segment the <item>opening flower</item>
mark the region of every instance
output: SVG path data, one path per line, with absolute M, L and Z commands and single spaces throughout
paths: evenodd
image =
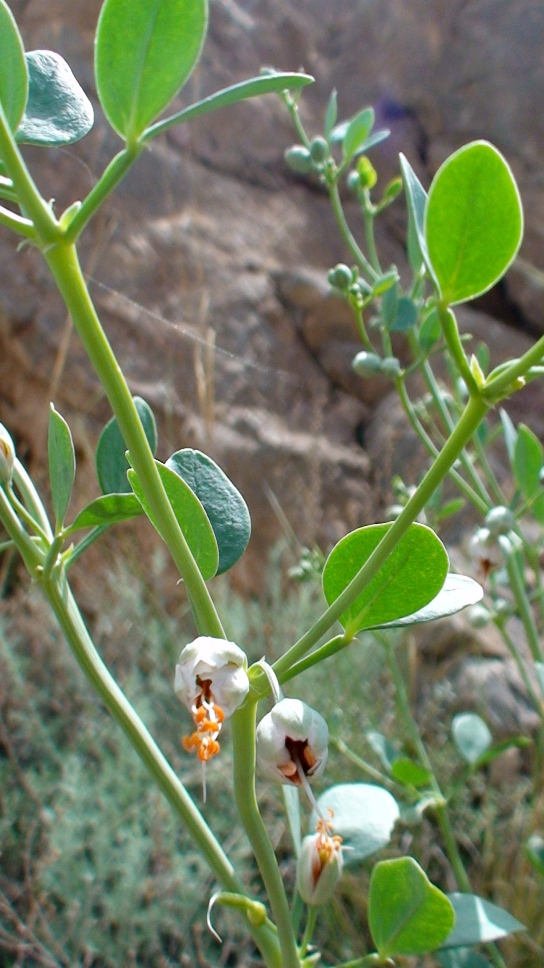
M 262 719 L 257 728 L 257 761 L 263 776 L 283 784 L 301 785 L 303 775 L 310 781 L 320 776 L 324 769 L 328 753 L 328 727 L 323 717 L 309 706 L 300 700 L 287 698 L 279 701 L 267 715 Z
M 316 906 L 321 905 L 329 901 L 340 878 L 343 866 L 342 847 L 342 838 L 337 835 L 332 835 L 332 822 L 320 819 L 317 824 L 315 833 L 307 836 L 303 839 L 297 866 L 297 889 L 302 899 L 306 904 Z
M 244 652 L 235 644 L 224 640 L 205 636 L 201 636 L 182 650 L 175 672 L 174 689 L 178 697 L 190 711 L 196 728 L 191 735 L 183 737 L 184 748 L 189 752 L 195 752 L 204 764 L 218 753 L 220 748 L 218 737 L 224 721 L 245 699 L 249 690 L 249 680 L 247 674 L 247 659 Z

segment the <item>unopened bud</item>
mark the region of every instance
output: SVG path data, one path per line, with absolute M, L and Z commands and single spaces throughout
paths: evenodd
M 395 357 L 386 357 L 382 362 L 381 370 L 384 375 L 393 379 L 400 376 L 401 370 L 400 361 Z
M 374 376 L 382 371 L 382 360 L 377 354 L 361 351 L 355 357 L 352 362 L 352 367 L 356 374 L 363 377 L 370 377 Z
M 309 150 L 301 145 L 295 145 L 286 150 L 284 156 L 286 162 L 289 168 L 295 173 L 304 175 L 309 174 L 312 170 L 312 159 Z
M 0 424 L 0 486 L 10 485 L 12 476 L 15 459 L 15 448 L 12 439 L 3 424 Z
M 342 291 L 346 291 L 353 282 L 354 281 L 352 271 L 346 264 L 337 264 L 334 268 L 329 271 L 327 279 L 330 285 Z
M 331 898 L 341 876 L 343 865 L 341 838 L 336 836 L 331 836 L 327 827 L 331 825 L 319 821 L 317 833 L 304 837 L 297 865 L 297 889 L 303 901 L 309 905 L 318 906 L 327 903 Z
M 267 778 L 283 784 L 302 785 L 301 773 L 311 782 L 321 775 L 324 769 L 328 753 L 328 727 L 323 717 L 316 711 L 300 700 L 287 698 L 277 703 L 258 725 L 256 737 L 257 747 L 257 762 L 262 773 Z
M 479 605 L 478 604 L 471 607 L 468 612 L 468 620 L 472 628 L 479 629 L 486 627 L 489 623 L 491 619 L 491 614 L 485 606 Z
M 358 174 L 360 187 L 369 190 L 373 188 L 377 181 L 377 173 L 367 156 L 363 156 L 358 159 L 356 167 L 357 173 Z
M 326 140 L 322 136 L 318 136 L 313 139 L 310 145 L 310 153 L 312 161 L 316 164 L 322 164 L 327 158 L 329 154 L 329 148 Z
M 507 533 L 514 525 L 515 521 L 513 513 L 509 508 L 502 506 L 497 506 L 489 510 L 485 518 L 485 525 L 489 530 L 492 535 L 496 536 Z

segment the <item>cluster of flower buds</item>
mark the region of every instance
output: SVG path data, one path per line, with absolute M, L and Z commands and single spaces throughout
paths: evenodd
M 319 777 L 325 768 L 328 752 L 328 727 L 323 717 L 301 700 L 288 698 L 278 701 L 269 713 L 262 719 L 257 728 L 257 761 L 262 774 L 269 779 L 279 783 L 299 786 L 306 780 L 311 782 Z
M 0 486 L 8 486 L 11 482 L 15 459 L 15 448 L 12 439 L 3 424 L 0 424 Z
M 183 738 L 184 748 L 189 752 L 195 752 L 202 763 L 206 763 L 220 751 L 218 739 L 223 723 L 245 699 L 249 691 L 249 681 L 247 673 L 247 659 L 245 653 L 235 644 L 224 640 L 205 636 L 201 636 L 182 650 L 175 672 L 174 689 L 178 697 L 190 711 L 196 728 L 192 734 Z
M 361 351 L 354 358 L 352 362 L 352 367 L 356 374 L 362 377 L 372 377 L 379 374 L 394 380 L 401 375 L 401 367 L 399 359 L 395 357 L 388 357 L 382 358 L 373 352 Z
M 315 833 L 307 836 L 303 839 L 297 865 L 297 889 L 303 901 L 309 905 L 317 906 L 327 903 L 330 899 L 340 878 L 343 866 L 342 845 L 342 837 L 332 834 L 332 822 L 319 819 L 317 824 Z

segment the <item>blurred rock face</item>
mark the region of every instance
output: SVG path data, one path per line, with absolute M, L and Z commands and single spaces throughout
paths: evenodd
M 200 447 L 218 460 L 248 498 L 256 533 L 248 555 L 238 568 L 241 582 L 252 584 L 261 555 L 282 531 L 278 506 L 303 540 L 329 546 L 347 530 L 372 520 L 379 505 L 358 433 L 389 386 L 355 382 L 349 365 L 359 343 L 346 307 L 326 294 L 325 269 L 346 257 L 323 194 L 287 173 L 281 156 L 294 137 L 280 101 L 271 96 L 223 111 L 171 132 L 151 147 L 84 236 L 82 254 L 92 294 L 134 392 L 143 395 L 157 411 L 161 426 L 161 458 L 184 445 Z M 541 239 L 544 209 L 542 170 L 544 121 L 539 110 L 544 86 L 541 50 L 544 37 L 544 8 L 537 0 L 404 2 L 387 0 L 211 0 L 209 35 L 203 60 L 180 99 L 180 106 L 257 72 L 262 65 L 313 72 L 317 83 L 304 93 L 300 110 L 311 134 L 319 132 L 329 91 L 337 87 L 342 118 L 371 103 L 393 134 L 372 156 L 384 182 L 396 173 L 398 150 L 404 151 L 426 184 L 447 153 L 473 138 L 487 138 L 506 154 L 519 181 L 528 221 L 522 262 L 511 272 L 493 306 L 515 313 L 536 332 L 544 330 L 540 277 L 531 266 L 544 266 Z M 13 239 L 0 229 L 0 418 L 11 428 L 36 468 L 44 465 L 47 405 L 51 398 L 73 425 L 82 468 L 80 500 L 95 492 L 90 463 L 95 434 L 111 414 L 37 254 L 17 251 Z M 48 47 L 64 55 L 93 101 L 92 44 L 99 3 L 94 0 L 12 0 L 28 49 Z M 29 164 L 45 195 L 56 199 L 57 212 L 84 195 L 119 146 L 98 113 L 96 128 L 84 142 L 67 151 L 27 151 Z M 382 261 L 403 264 L 404 211 L 399 199 L 381 229 Z

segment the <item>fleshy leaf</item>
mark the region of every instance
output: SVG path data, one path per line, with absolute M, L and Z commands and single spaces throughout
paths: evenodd
M 94 113 L 91 103 L 80 86 L 66 61 L 58 54 L 45 50 L 37 50 L 26 54 L 29 82 L 28 98 L 22 119 L 16 133 L 16 141 L 36 145 L 51 146 L 72 144 L 84 137 L 92 128 L 94 121 Z
M 105 0 L 98 21 L 95 50 L 95 72 L 98 96 L 108 121 L 121 137 L 130 142 L 136 141 L 150 123 L 158 117 L 181 89 L 191 74 L 199 58 L 207 27 L 207 0 Z
M 401 153 L 399 157 L 402 176 L 408 211 L 408 253 L 410 264 L 415 272 L 419 271 L 423 263 L 427 263 L 426 254 L 426 244 L 424 232 L 424 217 L 427 200 L 427 194 L 416 175 L 406 157 Z
M 163 485 L 177 520 L 204 580 L 208 580 L 216 574 L 218 562 L 218 549 L 213 530 L 202 505 L 191 489 L 180 476 L 157 460 L 156 463 Z M 130 468 L 126 475 L 134 492 L 151 522 L 160 534 L 160 529 L 157 525 L 142 490 L 140 482 L 134 470 Z
M 251 521 L 246 502 L 240 493 L 224 472 L 211 458 L 197 450 L 187 448 L 177 452 L 168 459 L 166 465 L 183 479 L 200 500 L 208 517 L 216 538 L 219 551 L 219 560 L 217 574 L 221 574 L 233 566 L 246 549 L 251 533 Z
M 484 141 L 476 141 L 460 149 L 449 157 L 437 172 L 431 186 L 425 212 L 425 233 L 428 255 L 444 303 L 448 305 L 462 303 L 486 292 L 502 277 L 513 260 L 520 246 L 523 232 L 523 216 L 518 188 L 507 162 L 495 147 Z
M 443 587 L 435 598 L 420 610 L 398 620 L 388 623 L 384 623 L 381 627 L 400 627 L 432 621 L 454 614 L 466 607 L 478 603 L 483 597 L 483 588 L 475 581 L 469 577 L 450 573 L 446 577 Z
M 341 624 L 352 635 L 361 630 L 394 622 L 421 609 L 435 598 L 444 584 L 448 567 L 448 557 L 443 544 L 430 528 L 420 524 L 412 524 L 372 580 L 340 617 Z M 334 548 L 326 561 L 323 573 L 323 590 L 329 605 L 336 600 L 359 571 L 390 528 L 391 524 L 378 524 L 361 528 L 345 536 Z
M 492 735 L 486 723 L 475 713 L 462 713 L 455 716 L 452 723 L 452 733 L 455 744 L 460 754 L 467 763 L 474 765 L 492 744 Z
M 394 779 L 406 786 L 410 786 L 416 788 L 428 786 L 432 778 L 429 771 L 414 761 L 407 757 L 398 757 L 393 762 L 391 766 L 391 774 Z
M 71 433 L 67 423 L 51 403 L 48 434 L 48 454 L 51 494 L 57 529 L 62 526 L 67 511 L 71 496 L 75 477 L 76 464 L 74 447 Z
M 381 787 L 363 783 L 352 783 L 333 786 L 322 794 L 318 799 L 318 805 L 324 816 L 328 816 L 328 810 L 332 810 L 333 833 L 343 837 L 343 846 L 347 848 L 343 855 L 344 865 L 348 866 L 361 862 L 387 845 L 390 841 L 393 828 L 400 814 L 397 802 L 388 791 Z M 313 829 L 318 819 L 314 811 L 309 826 Z
M 197 102 L 192 104 L 173 115 L 155 123 L 145 131 L 142 140 L 147 141 L 172 127 L 212 112 L 221 108 L 239 103 L 248 99 L 270 93 L 276 93 L 286 90 L 294 90 L 313 83 L 313 77 L 304 73 L 282 72 L 277 72 L 256 77 L 240 82 L 218 91 Z
M 413 858 L 405 857 L 380 862 L 375 866 L 371 876 L 369 890 L 369 927 L 379 955 L 382 959 L 390 956 L 423 954 L 438 949 L 450 933 L 455 919 L 452 903 L 447 896 L 431 883 L 422 869 Z
M 94 500 L 79 513 L 70 527 L 71 531 L 87 528 L 108 526 L 121 521 L 143 514 L 143 509 L 141 504 L 133 493 L 110 493 Z
M 348 163 L 360 149 L 370 134 L 374 125 L 375 115 L 373 108 L 366 108 L 358 114 L 349 122 L 342 140 L 342 146 L 344 162 Z
M 28 74 L 24 54 L 24 46 L 16 22 L 10 9 L 5 0 L 0 0 L 0 101 L 3 107 L 8 123 L 13 131 L 17 129 L 24 111 L 28 93 Z
M 114 416 L 105 426 L 100 436 L 96 453 L 96 467 L 99 484 L 103 494 L 131 493 L 131 489 L 127 479 L 127 472 L 129 465 L 125 455 L 127 449 L 118 424 Z M 157 432 L 155 418 L 149 405 L 140 397 L 134 397 L 134 403 L 142 422 L 143 428 L 151 449 L 155 454 L 157 446 Z
M 486 943 L 496 941 L 508 935 L 519 931 L 526 930 L 524 925 L 506 911 L 498 906 L 475 895 L 456 892 L 448 895 L 455 912 L 455 926 L 442 944 L 442 948 L 469 947 L 482 942 Z

